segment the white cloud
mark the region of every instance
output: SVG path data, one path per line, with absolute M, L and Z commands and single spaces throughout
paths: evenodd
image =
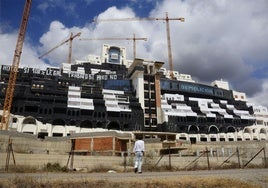
M 67 0 L 47 0 L 46 2 L 42 2 L 37 5 L 37 8 L 43 12 L 41 13 L 46 13 L 48 9 L 55 9 L 57 11 L 56 9 L 61 9 L 65 10 L 68 14 L 76 15 L 75 10 L 77 4 L 75 2 Z M 86 3 L 91 3 L 91 1 L 89 0 L 85 0 Z
M 46 12 L 46 11 L 49 7 L 49 6 L 48 2 L 43 2 L 36 7 L 44 13 Z
M 253 97 L 249 97 L 248 100 L 256 104 L 268 107 L 267 92 L 268 94 L 268 79 L 266 79 L 263 81 L 262 88 L 263 88 L 262 92 L 256 93 Z
M 207 82 L 214 79 L 224 78 L 231 82 L 235 86 L 237 90 L 245 91 L 251 95 L 261 90 L 261 81 L 256 79 L 252 79 L 252 75 L 255 69 L 268 61 L 267 48 L 268 50 L 268 24 L 267 19 L 268 15 L 266 10 L 268 5 L 266 1 L 261 0 L 255 1 L 212 1 L 208 0 L 198 1 L 191 0 L 185 1 L 179 1 L 171 0 L 162 2 L 155 10 L 151 12 L 151 16 L 157 16 L 164 12 L 169 11 L 169 17 L 178 17 L 182 16 L 186 19 L 185 23 L 170 22 L 171 27 L 172 47 L 174 63 L 174 68 L 182 72 L 186 72 L 198 77 L 199 80 Z M 161 54 L 161 49 L 155 48 L 159 51 L 154 54 Z M 250 83 L 250 86 L 246 86 L 246 83 Z
M 85 1 L 87 5 L 89 5 L 95 1 L 96 0 L 83 0 Z
M 14 33 L 4 34 L 0 34 L 0 44 L 1 42 L 0 49 L 0 64 L 3 65 L 12 65 L 15 49 L 16 44 L 17 40 L 17 32 L 12 32 Z M 29 44 L 26 38 L 26 40 L 23 47 L 21 56 L 20 61 L 19 63 L 20 67 L 29 66 L 37 68 L 42 68 L 46 67 L 46 66 L 43 61 L 39 60 L 36 51 L 36 49 Z
M 61 22 L 57 21 L 53 21 L 50 25 L 49 31 L 46 33 L 40 38 L 40 43 L 43 45 L 39 48 L 40 54 L 40 56 L 44 54 L 53 48 L 59 45 L 66 40 L 67 40 L 70 35 L 70 29 L 66 28 Z M 42 58 L 44 59 L 48 59 L 52 65 L 58 65 L 63 62 L 67 62 L 68 52 L 68 43 L 65 44 L 60 46 Z

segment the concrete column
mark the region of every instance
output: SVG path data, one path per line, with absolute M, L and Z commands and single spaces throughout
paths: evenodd
M 155 95 L 156 103 L 157 119 L 157 123 L 162 123 L 164 122 L 164 118 L 162 114 L 161 103 L 161 93 L 160 82 L 161 74 L 157 73 L 155 76 Z
M 115 156 L 115 137 L 113 137 L 113 144 L 112 142 L 113 146 L 113 150 L 112 155 Z
M 94 145 L 94 137 L 91 137 L 90 151 L 91 155 L 93 155 Z
M 47 124 L 48 136 L 51 137 L 52 135 L 52 125 L 47 123 L 46 126 Z
M 128 144 L 128 156 L 131 156 L 132 149 L 131 144 L 131 139 L 129 139 Z

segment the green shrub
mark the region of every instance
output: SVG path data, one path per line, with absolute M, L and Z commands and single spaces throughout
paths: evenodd
M 47 163 L 45 167 L 44 168 L 45 171 L 54 172 L 67 172 L 68 170 L 67 166 L 62 166 L 58 163 L 52 163 L 54 164 L 50 163 Z

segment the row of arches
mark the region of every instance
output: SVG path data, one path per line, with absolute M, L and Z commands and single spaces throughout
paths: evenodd
M 232 126 L 227 126 L 223 127 L 225 126 L 220 127 L 220 128 L 215 125 L 211 125 L 205 128 L 207 128 L 207 133 L 212 134 L 216 134 L 221 132 L 225 133 L 230 132 L 236 132 L 236 128 Z M 200 129 L 200 127 L 196 125 L 189 125 L 187 129 L 187 132 L 193 134 L 197 134 L 201 132 Z
M 232 118 L 224 118 L 224 116 L 219 114 L 216 115 L 216 117 L 208 117 L 204 114 L 198 114 L 198 116 L 173 116 L 169 115 L 168 118 L 168 122 L 173 121 L 174 123 L 183 124 L 187 123 L 192 124 L 230 124 L 238 126 L 241 125 L 246 125 L 248 126 L 254 124 L 256 120 L 254 119 L 241 119 L 240 117 L 236 116 Z
M 96 121 L 84 120 L 79 123 L 80 128 L 102 128 L 116 130 L 128 130 L 130 127 L 130 125 L 125 123 L 126 124 L 119 123 L 119 121 L 114 121 L 106 122 Z M 37 120 L 34 118 L 30 116 L 25 118 L 24 118 L 22 122 L 23 125 L 28 124 L 37 125 Z M 56 125 L 64 126 L 68 123 L 65 120 L 61 119 L 55 119 L 51 121 L 51 125 L 55 126 Z M 75 125 L 74 126 L 78 123 L 74 120 L 72 120 L 67 124 L 71 125 Z M 15 120 L 14 122 L 15 124 L 17 120 Z
M 266 128 L 260 128 L 254 127 L 252 128 L 248 127 L 244 129 L 244 133 L 255 134 L 267 134 L 268 132 L 268 128 L 264 129 Z
M 165 130 L 160 130 L 163 131 L 169 131 L 181 133 L 183 132 L 191 134 L 196 134 L 203 133 L 206 129 L 205 133 L 211 134 L 224 133 L 233 133 L 239 131 L 234 126 L 228 125 L 223 126 L 219 127 L 215 125 L 211 125 L 204 127 L 196 125 L 186 125 L 182 127 L 184 127 L 184 131 L 180 131 L 170 130 L 169 128 Z M 129 124 L 124 124 L 117 121 L 104 122 L 98 121 L 83 120 L 80 123 L 77 127 L 84 128 L 101 128 L 111 130 L 115 130 L 130 131 L 133 129 L 137 129 Z M 265 136 L 268 132 L 267 128 L 254 127 L 248 127 L 244 128 L 243 133 L 256 134 L 265 134 Z M 25 118 L 22 121 L 22 125 L 31 125 L 38 126 L 37 120 L 33 117 L 30 116 Z M 56 119 L 51 122 L 52 127 L 53 126 L 65 126 L 66 122 L 62 119 Z M 16 123 L 18 120 L 15 116 L 13 119 L 13 123 Z M 76 123 L 73 119 L 74 122 L 70 124 L 73 124 L 75 127 L 77 122 Z
M 219 125 L 215 124 L 178 124 L 171 122 L 169 123 L 165 123 L 158 127 L 159 129 L 159 131 L 166 132 L 186 133 L 195 134 L 203 133 L 208 134 L 213 134 L 222 133 L 235 132 L 240 130 L 240 129 L 231 124 L 223 124 Z

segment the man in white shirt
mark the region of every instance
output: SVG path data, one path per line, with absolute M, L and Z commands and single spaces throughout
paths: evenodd
M 135 169 L 135 173 L 138 172 L 138 173 L 142 173 L 142 162 L 144 154 L 145 147 L 144 146 L 144 141 L 142 139 L 142 135 L 137 135 L 136 137 L 137 139 L 134 146 L 133 151 L 135 154 L 135 163 L 134 167 Z

